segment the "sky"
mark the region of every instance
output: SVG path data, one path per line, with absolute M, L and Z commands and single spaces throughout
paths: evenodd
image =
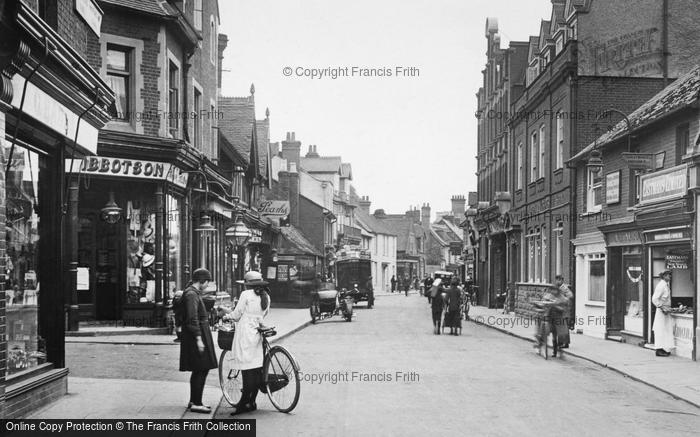
M 550 18 L 551 0 L 261 0 L 220 0 L 221 32 L 228 35 L 229 41 L 223 63 L 222 96 L 247 96 L 254 82 L 257 118 L 264 119 L 266 107 L 270 109 L 271 142 L 284 141 L 287 132 L 294 132 L 304 155 L 310 145 L 315 145 L 322 156 L 340 156 L 352 165 L 354 185 L 360 195 L 371 197 L 372 210 L 383 208 L 388 213 L 400 213 L 429 202 L 433 212 L 449 210 L 451 196 L 476 191 L 476 94 L 482 82 L 481 72 L 486 62 L 485 21 L 489 16 L 498 18 L 502 45 L 538 34 L 541 20 Z

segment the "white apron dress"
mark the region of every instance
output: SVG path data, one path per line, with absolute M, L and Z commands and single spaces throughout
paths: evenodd
M 261 307 L 261 298 L 255 294 L 254 290 L 244 290 L 241 294 L 238 302 L 231 316 L 236 323 L 234 337 L 232 345 L 232 368 L 244 370 L 262 367 L 263 363 L 263 357 L 262 336 L 256 329 L 261 325 L 264 318 L 269 313 L 269 301 L 267 309 L 263 311 Z
M 654 333 L 655 349 L 665 349 L 667 352 L 675 348 L 673 330 L 674 322 L 671 314 L 664 314 L 660 308 L 662 306 L 671 307 L 671 300 L 670 291 L 668 284 L 665 280 L 661 280 L 656 287 L 652 299 L 652 303 L 657 307 L 652 328 Z

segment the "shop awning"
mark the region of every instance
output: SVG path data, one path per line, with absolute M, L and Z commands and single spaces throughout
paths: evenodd
M 280 240 L 280 245 L 278 253 L 282 255 L 312 255 L 320 257 L 324 255 L 314 247 L 301 232 L 301 231 L 293 226 L 284 226 L 280 228 L 281 237 Z

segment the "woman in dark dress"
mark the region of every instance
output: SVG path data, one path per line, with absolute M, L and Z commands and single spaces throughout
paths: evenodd
M 445 304 L 444 295 L 444 289 L 441 284 L 437 284 L 437 289 L 434 296 L 432 297 L 431 302 L 432 315 L 434 328 L 434 334 L 439 335 L 441 334 L 441 319 Z
M 190 400 L 188 407 L 189 411 L 207 414 L 211 412 L 211 407 L 203 405 L 202 398 L 204 387 L 209 370 L 217 368 L 217 361 L 209 323 L 209 314 L 202 299 L 202 293 L 206 289 L 211 278 L 210 272 L 203 268 L 193 271 L 192 280 L 182 295 L 182 326 L 180 356 L 180 371 L 191 371 L 190 386 Z
M 461 291 L 458 286 L 460 282 L 459 277 L 453 277 L 451 281 L 451 285 L 447 292 L 447 311 L 445 317 L 445 326 L 450 327 L 450 335 L 458 335 L 458 329 L 461 328 L 461 316 L 460 312 L 461 302 Z

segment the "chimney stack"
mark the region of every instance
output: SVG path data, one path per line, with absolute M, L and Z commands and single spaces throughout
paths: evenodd
M 301 142 L 295 140 L 295 132 L 287 132 L 286 139 L 285 141 L 282 141 L 282 157 L 291 163 L 294 163 L 297 168 L 299 167 L 300 159 Z
M 297 172 L 297 168 L 296 164 L 292 162 L 288 162 L 288 171 L 279 171 L 279 183 L 282 190 L 285 194 L 290 203 L 289 223 L 294 226 L 299 226 L 299 210 L 300 182 L 299 175 Z
M 420 221 L 422 226 L 426 231 L 429 230 L 430 224 L 431 209 L 429 203 L 426 203 L 422 205 L 422 206 L 420 214 Z
M 307 158 L 318 158 L 319 156 L 315 145 L 310 145 L 307 154 L 304 156 Z
M 452 196 L 451 201 L 452 207 L 451 212 L 454 217 L 462 217 L 466 210 L 466 201 L 465 196 L 461 195 Z
M 369 198 L 369 196 L 362 196 L 359 202 L 359 206 L 362 211 L 369 215 L 370 213 L 371 202 Z

